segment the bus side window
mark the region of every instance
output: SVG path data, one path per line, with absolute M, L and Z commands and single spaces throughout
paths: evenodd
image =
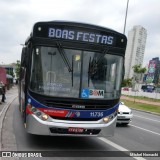
M 22 88 L 23 91 L 25 91 L 25 83 L 26 69 L 23 67 L 21 67 L 20 72 L 20 79 L 21 83 L 20 84 Z

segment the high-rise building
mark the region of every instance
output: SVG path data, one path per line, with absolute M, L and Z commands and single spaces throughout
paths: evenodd
M 138 26 L 134 26 L 132 30 L 129 31 L 128 36 L 128 41 L 126 50 L 125 61 L 125 79 L 131 78 L 134 77 L 134 72 L 132 67 L 135 65 L 143 64 L 143 61 L 145 49 L 147 34 L 147 30 L 143 27 L 139 25 Z

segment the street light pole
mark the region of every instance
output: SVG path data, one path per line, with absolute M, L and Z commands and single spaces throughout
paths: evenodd
M 125 34 L 126 24 L 127 18 L 128 8 L 129 0 L 127 0 L 127 5 L 126 9 L 125 20 L 124 27 L 123 34 Z

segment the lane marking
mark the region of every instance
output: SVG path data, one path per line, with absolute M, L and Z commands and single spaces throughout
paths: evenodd
M 141 116 L 133 115 L 136 117 L 137 117 L 145 119 L 152 121 L 159 122 L 160 124 L 160 121 L 148 118 Z
M 125 148 L 107 139 L 103 137 L 99 137 L 97 138 L 104 142 L 117 149 L 123 152 L 123 151 L 127 151 L 130 152 L 132 151 L 128 150 Z M 141 157 L 130 157 L 135 159 L 138 160 L 147 160 L 145 158 Z
M 142 130 L 155 134 L 160 136 L 160 133 L 155 132 L 142 128 L 141 127 L 130 124 L 129 125 Z

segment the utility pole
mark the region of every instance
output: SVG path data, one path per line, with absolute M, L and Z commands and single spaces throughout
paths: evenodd
M 127 5 L 126 9 L 125 20 L 124 27 L 123 34 L 125 34 L 126 24 L 127 19 L 128 9 L 129 0 L 127 0 Z

